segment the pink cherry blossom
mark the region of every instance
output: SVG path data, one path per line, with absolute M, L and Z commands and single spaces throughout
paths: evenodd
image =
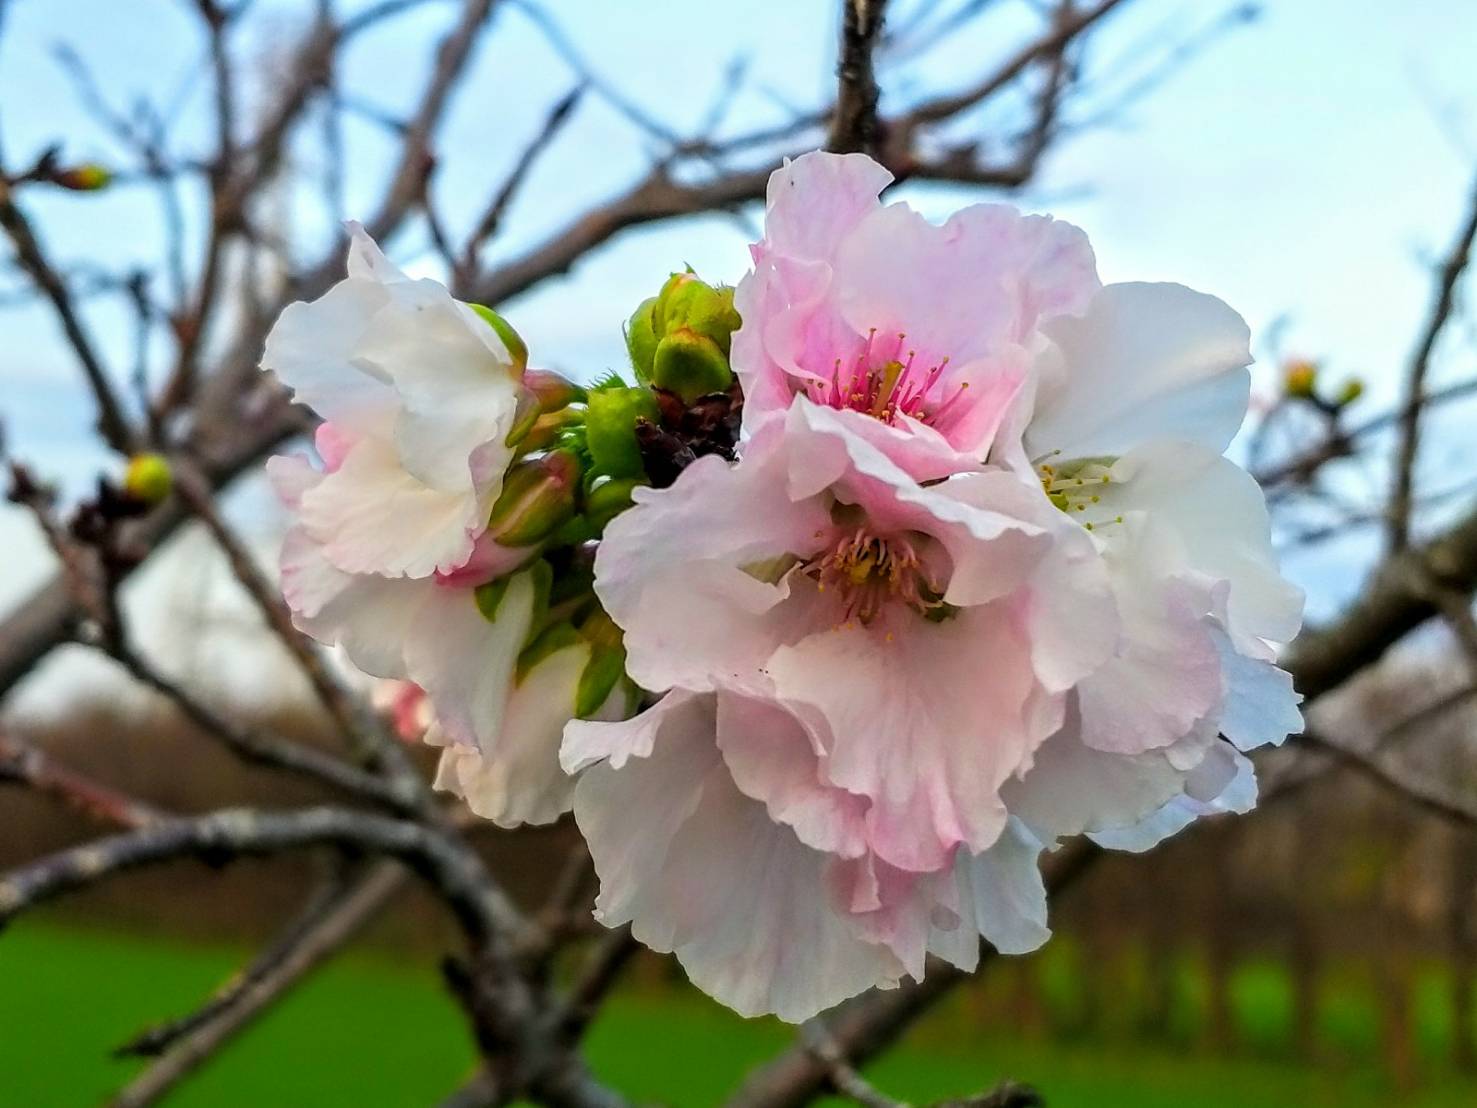
M 866 156 L 816 153 L 789 162 L 770 178 L 764 238 L 751 248 L 755 268 L 736 287 L 735 305 L 745 321 L 733 339 L 733 365 L 745 388 L 745 425 L 752 433 L 764 420 L 787 409 L 795 395 L 854 415 L 855 428 L 920 480 L 943 476 L 985 456 L 1023 381 L 1044 320 L 1081 310 L 1098 286 L 1093 256 L 1084 234 L 1067 224 L 995 204 L 971 205 L 937 226 L 904 204 L 881 205 L 878 196 L 892 175 Z
M 565 766 L 573 771 L 604 759 L 606 766 L 577 791 L 576 810 L 602 873 L 605 918 L 634 920 L 646 941 L 677 951 L 698 983 L 735 1006 L 803 1018 L 857 986 L 895 982 L 900 973 L 919 974 L 936 928 L 970 925 L 977 943 L 982 909 L 959 890 L 996 849 L 1033 863 L 1010 879 L 1035 883 L 1035 839 L 1011 821 L 1000 789 L 1030 766 L 1036 749 L 1061 723 L 1069 690 L 1112 651 L 1118 630 L 1106 579 L 1088 534 L 1013 472 L 977 470 L 921 486 L 838 412 L 798 397 L 784 417 L 762 425 L 737 466 L 701 458 L 670 489 L 639 494 L 636 507 L 610 523 L 596 561 L 596 592 L 625 632 L 628 671 L 640 685 L 668 696 L 627 725 L 572 725 L 566 737 Z M 664 743 L 683 746 L 677 762 L 723 784 L 682 783 L 716 805 L 721 819 L 763 824 L 770 850 L 799 866 L 794 880 L 830 891 L 811 911 L 815 922 L 860 948 L 845 974 L 787 998 L 774 991 L 794 985 L 709 964 L 705 936 L 692 945 L 667 939 L 660 913 L 678 894 L 655 895 L 673 873 L 652 873 L 644 890 L 625 888 L 613 837 L 660 840 L 668 814 L 631 806 L 626 781 L 669 773 Z M 699 833 L 696 813 L 682 829 L 681 841 Z

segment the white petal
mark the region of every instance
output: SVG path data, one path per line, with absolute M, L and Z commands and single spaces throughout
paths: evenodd
M 846 234 L 869 212 L 879 207 L 878 195 L 892 180 L 892 174 L 866 155 L 813 152 L 789 161 L 770 175 L 767 188 L 764 247 L 805 259 L 829 260 Z
M 326 558 L 345 572 L 417 577 L 454 570 L 471 556 L 475 534 L 485 525 L 484 510 L 477 500 L 466 494 L 430 488 L 405 471 L 391 444 L 368 436 L 356 443 L 338 468 L 301 496 L 301 517 L 304 527 L 323 545 Z
M 960 851 L 953 872 L 959 888 L 959 923 L 950 929 L 936 928 L 930 937 L 930 951 L 968 972 L 976 969 L 981 935 L 1003 954 L 1022 954 L 1038 949 L 1051 935 L 1047 922 L 1047 897 L 1038 860 L 1044 846 L 1020 820 L 1012 818 L 997 843 L 980 856 Z
M 1223 782 L 1219 794 L 1208 800 L 1197 800 L 1187 792 L 1172 798 L 1137 824 L 1091 834 L 1090 838 L 1103 848 L 1138 853 L 1147 851 L 1204 816 L 1225 812 L 1243 813 L 1254 808 L 1257 797 L 1257 784 L 1251 761 L 1223 744 L 1218 744 L 1208 753 L 1204 763 L 1206 772 L 1215 773 Z M 1224 772 L 1228 761 L 1229 773 Z
M 685 690 L 672 690 L 650 707 L 630 719 L 614 722 L 571 720 L 565 728 L 560 757 L 564 770 L 572 775 L 600 761 L 608 761 L 612 768 L 619 769 L 630 759 L 650 757 L 659 732 L 668 725 L 680 734 L 714 734 L 714 697 L 691 693 Z
M 486 618 L 476 602 L 474 590 L 433 585 L 404 639 L 407 676 L 424 689 L 434 708 L 439 724 L 453 741 L 477 747 L 485 754 L 499 750 L 502 739 L 504 716 L 513 682 L 517 659 L 526 644 L 536 595 L 530 571 L 511 577 L 492 621 Z
M 1288 735 L 1302 732 L 1303 722 L 1298 706 L 1302 698 L 1295 690 L 1291 676 L 1271 662 L 1244 656 L 1236 650 L 1227 636 L 1217 633 L 1216 640 L 1224 669 L 1227 686 L 1225 705 L 1221 721 L 1221 732 L 1240 750 L 1250 750 L 1263 745 L 1280 745 Z
M 1256 482 L 1240 467 L 1210 450 L 1187 443 L 1163 441 L 1131 451 L 1111 467 L 1111 482 L 1101 488 L 1101 500 L 1087 518 L 1142 512 L 1153 534 L 1144 539 L 1144 557 L 1154 560 L 1156 571 L 1165 574 L 1196 573 L 1212 583 L 1229 583 L 1226 605 L 1228 628 L 1239 649 L 1252 653 L 1255 638 L 1283 642 L 1293 639 L 1301 623 L 1302 592 L 1279 575 L 1264 496 Z M 1112 526 L 1100 530 L 1106 543 L 1119 541 Z
M 1240 316 L 1218 299 L 1172 284 L 1127 283 L 1104 286 L 1080 318 L 1062 317 L 1044 327 L 1056 344 L 1043 368 L 1044 380 L 1026 437 L 1027 450 L 1034 458 L 1059 450 L 1068 458 L 1122 454 L 1140 444 L 1167 437 L 1197 442 L 1219 454 L 1230 443 L 1244 419 L 1249 392 L 1249 331 Z
M 773 820 L 790 826 L 804 844 L 818 850 L 849 857 L 860 855 L 866 848 L 865 824 L 868 800 L 822 781 L 817 753 L 801 721 L 776 703 L 720 692 L 716 723 L 718 745 L 736 786 L 748 796 L 765 804 Z
M 564 773 L 559 763 L 560 736 L 565 725 L 573 715 L 579 682 L 591 654 L 588 644 L 578 642 L 541 659 L 512 690 L 495 748 L 485 754 L 473 747 L 454 743 L 443 752 L 436 785 L 462 796 L 474 813 L 503 827 L 551 823 L 572 806 L 575 779 Z
M 386 578 L 370 574 L 344 574 L 325 559 L 319 545 L 301 528 L 290 528 L 284 538 L 280 558 L 281 585 L 298 629 L 325 644 L 341 646 L 355 666 L 374 677 L 405 678 L 404 639 L 422 605 L 432 596 L 435 587 L 429 579 Z
M 635 507 L 616 517 L 608 526 L 595 558 L 596 592 L 613 619 L 624 629 L 628 672 L 639 685 L 654 690 L 682 687 L 695 690 L 711 688 L 715 673 L 753 674 L 773 649 L 780 606 L 790 594 L 787 582 L 762 580 L 744 568 L 814 545 L 816 532 L 831 525 L 825 505 L 815 501 L 794 502 L 783 493 L 783 454 L 762 454 L 766 437 L 783 429 L 776 425 L 752 441 L 744 466 L 732 467 L 718 457 L 706 456 L 687 468 L 670 489 L 637 491 Z
M 1012 816 L 1018 817 L 1043 840 L 1134 824 L 1182 791 L 1186 770 L 1178 768 L 1167 752 L 1155 751 L 1131 755 L 1112 754 L 1086 747 L 1082 742 L 1076 708 L 1070 708 L 1066 725 L 1036 750 L 1034 761 L 1023 779 L 1008 781 L 1000 791 Z
M 1215 644 L 1213 624 L 1195 603 L 1194 593 L 1171 578 L 1157 577 L 1143 552 L 1142 541 L 1147 532 L 1130 521 L 1122 533 L 1123 543 L 1109 546 L 1105 560 L 1111 571 L 1123 632 L 1116 654 L 1077 685 L 1082 741 L 1089 747 L 1113 753 L 1132 754 L 1170 746 L 1220 707 L 1222 696 L 1221 656 Z

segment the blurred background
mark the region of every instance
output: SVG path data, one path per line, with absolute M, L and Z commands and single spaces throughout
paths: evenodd
M 1360 593 L 1383 555 L 1400 406 L 1469 211 L 1477 165 L 1477 6 L 1458 0 L 1395 3 L 1134 1 L 1118 4 L 1073 41 L 1065 94 L 1046 131 L 1031 127 L 1042 88 L 1029 71 L 939 125 L 910 154 L 916 172 L 889 195 L 939 215 L 979 198 L 1002 198 L 1076 222 L 1092 236 L 1104 280 L 1176 280 L 1222 297 L 1248 317 L 1258 352 L 1251 423 L 1234 450 L 1266 481 L 1288 574 L 1308 591 L 1310 623 L 1331 621 Z M 1477 1102 L 1477 831 L 1346 768 L 1293 755 L 1268 767 L 1277 790 L 1251 819 L 1207 825 L 1145 858 L 1108 859 L 1054 906 L 1055 939 L 1039 955 L 996 963 L 921 1023 L 873 1073 L 899 1096 L 923 1100 L 997 1074 L 1031 1081 L 1053 1106 L 1464 1105 Z M 304 0 L 237 2 L 229 42 L 241 135 L 257 134 L 302 75 L 301 43 L 328 19 L 347 27 L 280 151 L 249 174 L 249 233 L 219 256 L 214 330 L 197 340 L 187 311 L 220 206 L 209 168 L 220 147 L 210 39 L 189 0 L 0 0 L 0 163 L 133 412 L 171 386 L 181 345 L 224 363 L 278 290 L 335 252 L 340 220 L 380 214 L 459 3 Z M 839 6 L 829 1 L 507 0 L 452 84 L 417 179 L 413 218 L 396 219 L 387 252 L 409 272 L 491 289 L 540 364 L 585 379 L 624 363 L 621 322 L 681 264 L 714 282 L 739 279 L 762 212 L 744 189 L 599 221 L 658 165 L 683 189 L 754 170 L 808 138 L 803 118 L 832 96 Z M 94 1104 L 142 1064 L 108 1054 L 140 1026 L 190 1008 L 291 912 L 316 877 L 311 862 L 268 861 L 217 872 L 184 863 L 100 888 L 25 920 L 0 937 L 0 1105 Z M 171 1105 L 431 1103 L 475 1055 L 455 1007 L 423 965 L 449 942 L 446 923 L 408 894 L 357 943 L 173 1095 Z M 312 792 L 238 765 L 94 649 L 65 644 L 6 673 L 2 726 L 119 787 L 181 812 L 241 801 L 298 803 Z M 124 600 L 141 647 L 161 672 L 229 712 L 315 743 L 327 740 L 305 685 L 205 535 L 184 528 L 129 581 Z M 591 1065 L 634 1096 L 707 1105 L 789 1036 L 779 1024 L 746 1023 L 680 987 L 668 962 L 640 962 L 594 1030 Z M 96 431 L 97 408 L 35 274 L 12 258 L 0 282 L 0 416 L 5 450 L 74 501 L 122 464 Z M 1446 626 L 1428 626 L 1316 705 L 1315 728 L 1360 749 L 1401 739 L 1407 765 L 1458 790 L 1477 783 L 1472 677 Z M 1064 9 L 1031 0 L 896 2 L 879 64 L 884 118 L 990 74 L 1049 31 Z M 1415 537 L 1435 534 L 1469 509 L 1477 484 L 1477 339 L 1458 269 L 1422 370 L 1429 407 L 1413 476 Z M 31 513 L 0 504 L 0 637 L 57 569 Z M 85 837 L 88 820 L 19 789 L 0 790 L 0 867 Z M 223 509 L 269 565 L 284 523 L 252 464 L 230 487 Z M 495 866 L 517 893 L 544 877 L 572 831 L 563 826 L 496 839 Z M 99 190 L 18 185 L 54 146 L 61 166 L 101 165 L 114 179 Z M 205 389 L 161 417 L 208 426 Z

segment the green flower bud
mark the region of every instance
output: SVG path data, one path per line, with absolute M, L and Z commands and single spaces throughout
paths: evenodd
M 586 441 L 596 471 L 614 477 L 634 477 L 642 475 L 644 471 L 635 429 L 638 421 L 657 422 L 659 414 L 656 398 L 649 389 L 620 387 L 595 390 L 587 398 Z
M 585 417 L 583 410 L 566 408 L 556 411 L 538 415 L 532 426 L 518 443 L 519 456 L 547 449 L 553 446 L 571 429 L 583 424 Z
M 633 504 L 633 493 L 636 488 L 647 486 L 648 482 L 640 478 L 612 478 L 587 491 L 585 498 L 585 517 L 589 522 L 594 537 L 598 537 L 610 520 Z
M 726 391 L 733 379 L 728 360 L 732 333 L 742 323 L 733 306 L 733 288 L 709 286 L 690 273 L 673 274 L 656 297 L 643 302 L 629 321 L 626 332 L 627 346 L 639 380 L 675 394 L 689 404 L 706 393 Z
M 135 500 L 151 505 L 158 504 L 168 496 L 172 488 L 173 479 L 169 463 L 162 455 L 155 453 L 142 453 L 133 456 L 128 463 L 123 482 L 124 491 Z
M 50 178 L 52 182 L 64 188 L 74 191 L 98 191 L 108 186 L 112 180 L 112 174 L 108 169 L 95 163 L 86 163 L 73 167 L 55 171 Z
M 526 345 L 513 327 L 497 313 L 483 305 L 474 303 L 467 305 L 490 326 L 498 336 L 507 350 L 518 374 L 522 375 L 527 368 L 528 360 L 528 351 Z
M 513 424 L 505 439 L 505 446 L 517 446 L 523 442 L 536 425 L 541 413 L 536 396 L 526 389 L 520 392 L 517 402 Z M 529 450 L 521 450 L 520 453 L 527 453 Z
M 512 547 L 528 546 L 541 541 L 559 528 L 575 514 L 582 475 L 582 466 L 575 453 L 565 450 L 556 450 L 536 458 L 515 463 L 505 476 L 502 490 L 491 511 L 488 528 L 488 535 L 501 545 Z
M 1337 403 L 1341 407 L 1352 403 L 1362 396 L 1364 389 L 1364 384 L 1361 378 L 1351 377 L 1344 382 L 1339 391 Z
M 586 398 L 586 390 L 556 372 L 548 370 L 527 370 L 523 376 L 524 385 L 537 400 L 540 412 L 550 413 L 562 410 L 572 403 L 582 403 Z
M 657 387 L 676 394 L 686 403 L 691 404 L 703 395 L 727 390 L 733 379 L 727 356 L 715 341 L 692 330 L 684 328 L 668 334 L 657 347 L 651 382 Z
M 652 366 L 659 338 L 655 326 L 655 315 L 658 302 L 658 297 L 652 297 L 643 301 L 629 320 L 625 334 L 626 342 L 632 365 L 638 381 L 649 384 L 651 380 Z

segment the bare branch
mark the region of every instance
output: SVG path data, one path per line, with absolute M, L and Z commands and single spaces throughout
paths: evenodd
M 0 730 L 0 782 L 7 781 L 26 786 L 40 793 L 54 797 L 96 819 L 125 828 L 140 828 L 166 818 L 166 814 L 151 805 L 65 766 L 45 751 Z
M 476 272 L 478 251 L 497 231 L 509 205 L 538 160 L 570 118 L 584 93 L 586 87 L 582 85 L 572 89 L 552 107 L 539 131 L 521 154 L 506 178 L 494 195 L 466 241 L 459 259 L 453 270 L 453 290 L 470 285 Z
M 1400 441 L 1397 453 L 1394 485 L 1389 509 L 1388 542 L 1391 551 L 1403 550 L 1409 542 L 1415 469 L 1420 442 L 1420 429 L 1426 379 L 1433 351 L 1453 309 L 1456 287 L 1469 261 L 1474 240 L 1477 236 L 1477 188 L 1475 188 L 1462 226 L 1439 271 L 1434 300 L 1406 372 L 1406 396 L 1400 420 Z
M 252 555 L 219 513 L 206 480 L 189 460 L 178 456 L 173 462 L 177 489 L 192 513 L 200 520 L 224 553 L 235 577 L 262 613 L 270 629 L 289 651 L 331 716 L 354 745 L 356 754 L 374 769 L 387 769 L 399 785 L 398 794 L 408 800 L 418 796 L 421 803 L 429 803 L 429 791 L 420 786 L 420 777 L 409 764 L 399 743 L 334 672 L 322 652 L 293 626 L 292 617 L 276 586 L 261 572 Z
M 114 392 L 111 379 L 73 302 L 71 294 L 61 276 L 49 261 L 42 246 L 29 221 L 14 202 L 12 188 L 7 178 L 0 173 L 0 228 L 4 228 L 14 247 L 18 263 L 50 302 L 66 337 L 81 366 L 96 403 L 98 416 L 97 429 L 109 446 L 120 452 L 128 452 L 134 443 L 134 432 Z
M 837 70 L 838 92 L 827 147 L 838 153 L 875 151 L 879 144 L 878 105 L 880 94 L 875 72 L 874 57 L 884 20 L 886 0 L 843 0 L 842 32 Z
M 1306 628 L 1280 663 L 1291 673 L 1300 692 L 1309 700 L 1331 690 L 1358 671 L 1378 660 L 1389 648 L 1422 623 L 1439 613 L 1432 597 L 1432 585 L 1469 593 L 1477 582 L 1477 512 L 1473 512 L 1425 547 L 1410 548 L 1384 561 L 1359 596 L 1338 619 L 1321 628 Z
M 343 894 L 324 903 L 317 899 L 286 933 L 197 1013 L 150 1030 L 124 1046 L 117 1052 L 159 1056 L 159 1060 L 128 1084 L 113 1100 L 114 1108 L 139 1108 L 156 1103 L 208 1058 L 253 1023 L 255 1019 L 351 939 L 405 887 L 407 871 L 395 862 L 378 863 Z
M 1335 740 L 1311 728 L 1302 735 L 1301 742 L 1333 755 L 1341 762 L 1404 799 L 1425 810 L 1463 825 L 1477 826 L 1477 800 L 1460 790 L 1413 770 L 1394 752 L 1358 750 Z
M 282 813 L 247 809 L 225 809 L 198 817 L 168 819 L 52 855 L 0 876 L 0 926 L 22 913 L 58 897 L 126 871 L 178 858 L 193 857 L 219 864 L 241 857 L 270 855 L 317 846 L 335 846 L 365 854 L 390 856 L 404 861 L 443 895 L 467 934 L 480 944 L 488 941 L 519 915 L 486 880 L 481 866 L 469 849 L 444 835 L 413 822 L 339 808 L 317 807 Z

